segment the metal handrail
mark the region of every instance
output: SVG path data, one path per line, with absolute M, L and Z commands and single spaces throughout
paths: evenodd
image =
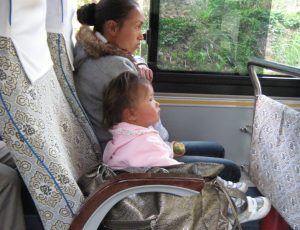
M 254 87 L 254 92 L 256 96 L 262 94 L 262 91 L 260 82 L 255 70 L 255 67 L 260 67 L 278 72 L 289 75 L 295 77 L 300 78 L 300 69 L 298 68 L 293 67 L 273 62 L 258 58 L 253 58 L 251 59 L 250 59 L 247 65 L 248 70 L 252 83 Z

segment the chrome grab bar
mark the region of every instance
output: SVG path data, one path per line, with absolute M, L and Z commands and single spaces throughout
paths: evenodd
M 251 81 L 254 87 L 254 90 L 255 96 L 263 94 L 262 93 L 262 91 L 260 82 L 255 70 L 255 67 L 260 67 L 278 72 L 291 76 L 295 77 L 300 78 L 300 69 L 298 68 L 293 67 L 273 62 L 258 58 L 254 58 L 250 59 L 247 65 L 248 70 Z

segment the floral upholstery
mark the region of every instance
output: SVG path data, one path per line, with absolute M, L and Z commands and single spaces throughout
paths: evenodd
M 68 57 L 64 38 L 62 34 L 56 33 L 48 33 L 48 44 L 50 51 L 51 56 L 53 63 L 53 67 L 59 83 L 73 111 L 82 127 L 86 133 L 90 140 L 93 145 L 95 151 L 99 153 L 97 156 L 100 156 L 100 147 L 96 136 L 81 104 L 77 95 L 74 82 L 72 68 Z
M 294 229 L 300 229 L 300 190 L 299 186 L 300 182 L 300 113 L 268 97 L 262 95 L 257 98 L 253 128 L 253 133 L 251 146 L 250 163 L 250 176 L 253 182 L 264 195 L 271 199 L 273 205 L 290 225 Z
M 74 215 L 84 200 L 82 193 L 76 182 L 79 176 L 98 160 L 90 136 L 82 121 L 75 116 L 74 109 L 67 100 L 58 81 L 53 68 L 42 78 L 31 84 L 22 67 L 11 39 L 6 37 L 0 37 L 0 133 L 13 155 L 21 175 L 32 196 L 41 218 L 45 229 L 68 229 Z

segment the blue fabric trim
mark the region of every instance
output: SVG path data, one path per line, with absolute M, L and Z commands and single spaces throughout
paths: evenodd
M 71 93 L 79 107 L 82 111 L 87 121 L 92 128 L 92 125 L 89 120 L 84 109 L 83 108 L 77 97 L 75 92 L 71 86 L 71 85 L 68 80 L 63 67 L 61 56 L 61 48 L 60 50 L 61 42 L 61 36 L 62 35 L 58 34 L 58 50 L 59 62 L 61 70 L 63 74 L 63 76 L 71 92 Z
M 1 91 L 0 94 L 0 99 L 8 115 L 10 120 L 20 136 L 29 148 L 34 155 L 42 165 L 53 181 L 55 185 L 59 191 L 66 203 L 73 217 L 75 216 L 75 214 L 72 209 L 66 197 L 56 180 L 52 173 L 51 173 L 49 169 L 41 158 L 35 151 L 28 141 L 17 126 L 4 100 Z
M 10 4 L 9 15 L 9 23 L 11 27 L 12 19 L 12 0 L 10 0 Z
M 64 21 L 64 11 L 63 0 L 61 0 L 61 16 L 62 24 Z

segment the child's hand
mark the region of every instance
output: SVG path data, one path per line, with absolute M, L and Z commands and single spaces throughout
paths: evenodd
M 153 79 L 153 73 L 151 69 L 150 68 L 149 69 L 147 65 L 143 64 L 139 64 L 138 67 L 140 71 L 141 76 L 145 77 L 147 80 L 152 81 Z
M 185 149 L 185 145 L 183 143 L 179 142 L 175 142 L 174 141 L 173 146 L 174 157 L 179 157 L 184 155 L 186 150 Z

